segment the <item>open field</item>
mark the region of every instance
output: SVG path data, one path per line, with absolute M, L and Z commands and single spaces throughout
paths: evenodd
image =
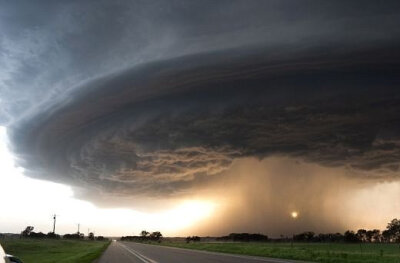
M 108 246 L 109 242 L 93 241 L 56 240 L 48 239 L 0 239 L 0 244 L 3 246 L 7 253 L 12 254 L 18 257 L 26 263 L 90 263 L 97 259 Z
M 293 246 L 289 243 L 277 242 L 255 243 L 213 243 L 199 242 L 195 243 L 175 242 L 170 242 L 166 241 L 159 245 L 210 251 L 217 252 L 269 257 L 302 260 L 315 262 L 332 263 L 400 263 L 400 244 L 366 243 L 349 244 L 347 243 L 294 243 Z

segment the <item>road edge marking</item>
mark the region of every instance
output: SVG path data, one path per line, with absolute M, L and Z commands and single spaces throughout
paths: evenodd
M 125 245 L 119 242 L 118 243 L 119 245 L 126 250 L 138 258 L 145 263 L 158 263 L 158 262 L 145 256 L 138 252 L 134 250 L 129 248 Z

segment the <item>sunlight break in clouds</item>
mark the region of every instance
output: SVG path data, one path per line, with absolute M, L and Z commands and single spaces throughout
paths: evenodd
M 197 229 L 200 234 L 216 233 L 218 235 L 234 232 L 247 232 L 264 233 L 272 237 L 277 237 L 301 231 L 328 232 L 343 232 L 349 229 L 356 230 L 360 228 L 371 229 L 377 228 L 382 230 L 390 220 L 398 216 L 400 209 L 399 193 L 400 189 L 400 182 L 396 180 L 391 181 L 377 180 L 363 180 L 364 176 L 347 175 L 349 171 L 342 167 L 326 167 L 296 159 L 281 156 L 267 158 L 260 160 L 253 158 L 244 158 L 236 160 L 220 179 L 213 184 L 204 195 L 213 196 L 215 200 L 221 199 L 220 203 L 211 220 L 200 225 Z
M 277 236 L 285 231 L 297 231 L 292 227 L 313 230 L 335 230 L 359 227 L 384 229 L 386 223 L 400 210 L 400 205 L 396 198 L 400 190 L 400 183 L 396 181 L 366 183 L 351 177 L 346 177 L 346 171 L 339 168 L 328 168 L 313 164 L 308 164 L 289 158 L 279 157 L 256 160 L 252 158 L 237 159 L 222 176 L 211 185 L 193 191 L 192 198 L 176 199 L 173 207 L 168 206 L 151 213 L 147 213 L 121 208 L 106 209 L 97 207 L 89 202 L 76 199 L 70 187 L 60 184 L 30 178 L 22 175 L 24 169 L 15 167 L 13 158 L 6 146 L 7 142 L 6 131 L 2 126 L 0 130 L 0 149 L 1 173 L 0 177 L 2 208 L 7 213 L 0 213 L 0 232 L 18 232 L 28 225 L 34 225 L 37 231 L 48 232 L 52 230 L 52 213 L 58 214 L 57 233 L 71 233 L 77 231 L 77 224 L 81 223 L 81 231 L 85 233 L 88 228 L 100 235 L 109 235 L 113 236 L 137 234 L 144 229 L 151 231 L 160 231 L 166 235 L 203 234 L 225 234 L 231 231 L 255 231 Z M 293 225 L 289 217 L 293 211 L 297 211 L 299 216 Z M 284 230 L 281 226 L 282 221 L 287 222 Z M 248 180 L 248 173 L 252 173 L 252 181 Z M 248 221 L 252 221 L 252 227 L 248 226 Z
M 86 234 L 88 228 L 100 235 L 121 235 L 129 233 L 138 233 L 142 230 L 154 231 L 158 230 L 171 235 L 175 234 L 210 216 L 216 204 L 207 201 L 187 200 L 177 204 L 174 208 L 156 213 L 143 213 L 128 209 L 101 209 L 88 202 L 74 199 L 72 190 L 68 186 L 30 178 L 23 176 L 23 169 L 15 167 L 13 157 L 7 149 L 6 128 L 0 127 L 0 190 L 1 209 L 0 218 L 0 232 L 19 232 L 29 225 L 33 225 L 36 231 L 48 232 L 52 231 L 52 214 L 56 213 L 58 217 L 56 233 L 71 233 L 77 231 L 77 224 L 81 223 L 81 231 Z

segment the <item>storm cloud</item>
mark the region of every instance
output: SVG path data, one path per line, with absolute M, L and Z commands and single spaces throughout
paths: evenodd
M 275 154 L 292 156 L 330 166 L 345 166 L 351 169 L 368 171 L 375 170 L 373 176 L 378 177 L 398 170 L 398 155 L 399 95 L 396 91 L 399 82 L 397 64 L 398 59 L 389 48 L 383 51 L 374 51 L 313 58 L 301 57 L 296 60 L 274 62 L 269 56 L 242 55 L 240 50 L 233 50 L 229 62 L 225 63 L 225 56 L 217 54 L 185 57 L 146 65 L 89 83 L 81 93 L 73 94 L 70 102 L 55 109 L 49 114 L 30 119 L 13 130 L 16 152 L 24 154 L 23 160 L 33 176 L 51 176 L 63 183 L 78 184 L 87 183 L 89 187 L 98 186 L 107 191 L 138 193 L 147 192 L 156 194 L 173 193 L 197 183 L 196 177 L 212 176 L 226 169 L 235 158 L 252 156 L 263 158 Z
M 343 180 L 391 181 L 400 179 L 399 165 L 400 155 L 400 49 L 400 6 L 398 1 L 362 1 L 319 3 L 308 1 L 224 1 L 199 2 L 117 1 L 92 4 L 79 2 L 65 4 L 45 3 L 41 7 L 28 2 L 18 9 L 10 3 L 2 3 L 1 19 L 0 62 L 4 70 L 0 73 L 2 122 L 7 125 L 13 151 L 28 176 L 67 184 L 75 187 L 77 195 L 100 203 L 109 198 L 152 198 L 156 199 L 184 197 L 205 189 L 212 189 L 226 178 L 233 176 L 236 162 L 250 158 L 261 160 L 279 157 L 343 171 Z M 245 180 L 254 182 L 259 180 L 249 172 Z M 313 181 L 318 176 L 312 175 L 308 180 Z

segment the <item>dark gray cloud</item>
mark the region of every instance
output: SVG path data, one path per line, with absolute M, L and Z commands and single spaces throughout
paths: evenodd
M 374 170 L 373 176 L 378 177 L 398 172 L 399 115 L 400 95 L 397 91 L 399 67 L 395 49 L 388 47 L 383 49 L 338 53 L 326 55 L 311 50 L 281 58 L 266 54 L 262 48 L 255 48 L 250 51 L 236 50 L 190 56 L 145 65 L 89 83 L 67 103 L 48 114 L 27 120 L 12 130 L 15 152 L 19 153 L 32 175 L 79 186 L 100 187 L 102 191 L 131 194 L 174 195 L 198 185 L 198 179 L 211 178 L 228 168 L 235 158 L 253 156 L 260 158 L 276 155 L 287 155 L 329 166 L 344 166 L 350 169 L 369 171 Z
M 342 167 L 360 176 L 385 179 L 392 178 L 398 179 L 400 111 L 399 75 L 400 5 L 398 1 L 315 2 L 311 1 L 247 1 L 203 1 L 199 2 L 175 1 L 100 1 L 95 4 L 83 1 L 60 3 L 2 2 L 0 30 L 0 64 L 4 70 L 0 74 L 2 120 L 8 127 L 12 143 L 11 147 L 29 176 L 65 183 L 86 189 L 88 197 L 97 194 L 127 196 L 183 196 L 192 189 L 213 184 L 238 158 L 249 157 L 289 156 L 325 166 Z
M 133 67 L 141 63 L 213 50 L 218 50 L 262 43 L 266 47 L 277 47 L 289 45 L 298 48 L 329 45 L 339 49 L 349 46 L 357 48 L 385 43 L 398 39 L 399 32 L 398 19 L 399 2 L 395 1 L 360 1 L 315 3 L 314 1 L 219 1 L 201 1 L 197 2 L 177 1 L 141 1 L 84 1 L 22 1 L 16 2 L 2 1 L 0 11 L 0 67 L 1 117 L 2 123 L 10 123 L 24 117 L 43 111 L 66 98 L 63 94 L 81 86 L 83 82 L 113 73 L 121 69 Z

